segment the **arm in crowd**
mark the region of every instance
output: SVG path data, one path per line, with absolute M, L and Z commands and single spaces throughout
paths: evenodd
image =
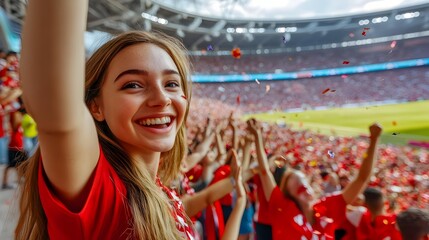
M 276 185 L 273 174 L 270 171 L 268 162 L 263 143 L 262 134 L 262 130 L 260 125 L 255 119 L 251 119 L 247 121 L 248 126 L 248 130 L 254 135 L 256 147 L 257 158 L 259 166 L 260 171 L 259 172 L 259 176 L 260 176 L 266 200 L 269 201 L 270 196 Z
M 236 185 L 235 187 L 237 195 L 237 199 L 234 207 L 226 223 L 223 236 L 222 235 L 222 240 L 236 239 L 238 238 L 241 221 L 244 210 L 246 206 L 247 196 L 244 188 L 244 184 L 241 178 L 241 167 L 239 167 L 235 173 L 234 177 L 236 180 Z M 235 151 L 233 154 L 233 159 L 237 158 Z
M 22 95 L 22 90 L 19 88 L 12 88 L 4 87 L 0 96 L 0 103 L 1 105 L 5 105 L 15 100 Z
M 195 149 L 185 160 L 185 166 L 184 172 L 188 172 L 191 169 L 197 164 L 206 156 L 210 149 L 210 147 L 213 142 L 215 136 L 214 133 L 210 133 L 210 135 L 205 137 L 202 142 L 198 145 L 197 145 Z
M 234 149 L 238 149 L 239 142 L 238 133 L 238 128 L 236 120 L 233 117 L 233 112 L 231 112 L 228 121 L 228 126 L 231 127 L 232 131 L 232 146 Z
M 216 183 L 207 187 L 201 191 L 196 193 L 193 196 L 185 195 L 182 199 L 186 212 L 189 216 L 193 216 L 200 211 L 204 209 L 215 201 L 221 198 L 232 191 L 234 187 L 234 183 L 238 183 L 238 181 L 241 181 L 241 173 L 237 174 L 239 164 L 235 150 L 232 150 L 231 177 L 223 179 Z
M 54 189 L 63 202 L 77 208 L 81 206 L 73 206 L 81 195 L 97 163 L 99 155 L 98 139 L 93 119 L 84 101 L 85 56 L 84 35 L 87 20 L 88 0 L 63 1 L 51 0 L 31 0 L 27 6 L 26 17 L 22 33 L 22 48 L 20 64 L 20 77 L 24 94 L 24 100 L 27 110 L 38 124 L 40 146 L 43 157 L 43 166 L 47 176 Z
M 369 181 L 373 171 L 374 165 L 376 161 L 377 146 L 378 142 L 382 129 L 378 124 L 372 124 L 369 129 L 370 131 L 370 141 L 369 146 L 358 173 L 357 177 L 346 186 L 342 193 L 342 194 L 347 204 L 351 204 L 359 194 L 363 192 Z

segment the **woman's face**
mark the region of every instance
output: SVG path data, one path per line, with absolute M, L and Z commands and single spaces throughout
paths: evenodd
M 295 199 L 300 202 L 311 202 L 314 198 L 314 192 L 312 188 L 305 177 L 304 173 L 299 172 L 295 172 L 290 176 L 289 177 L 285 186 L 287 189 L 290 195 Z
M 173 60 L 164 50 L 153 44 L 143 43 L 127 47 L 118 53 L 113 59 L 108 68 L 100 94 L 95 100 L 96 106 L 92 111 L 95 118 L 99 121 L 105 120 L 114 135 L 129 154 L 140 153 L 165 152 L 173 147 L 177 133 L 184 120 L 187 103 L 182 88 L 179 72 Z

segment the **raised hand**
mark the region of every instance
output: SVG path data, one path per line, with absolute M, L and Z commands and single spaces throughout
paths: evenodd
M 256 135 L 261 133 L 262 131 L 261 125 L 260 124 L 256 119 L 252 118 L 252 119 L 247 120 L 247 128 L 252 134 Z
M 382 128 L 378 123 L 374 123 L 369 127 L 370 133 L 370 137 L 373 138 L 377 138 L 381 135 L 382 129 Z

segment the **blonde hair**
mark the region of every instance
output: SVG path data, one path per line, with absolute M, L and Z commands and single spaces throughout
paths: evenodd
M 127 199 L 132 218 L 132 232 L 130 238 L 163 240 L 182 239 L 176 228 L 176 224 L 171 212 L 169 200 L 156 184 L 147 171 L 140 171 L 125 151 L 117 142 L 115 137 L 105 121 L 100 122 L 95 121 L 101 147 L 107 159 L 124 183 L 127 189 Z M 182 44 L 176 39 L 161 33 L 152 33 L 137 31 L 132 31 L 120 35 L 110 40 L 96 51 L 86 63 L 85 86 L 85 101 L 88 107 L 99 94 L 102 87 L 107 69 L 113 58 L 123 49 L 129 46 L 141 43 L 148 43 L 156 45 L 166 51 L 177 66 L 181 79 L 181 86 L 188 101 L 188 105 L 185 114 L 185 119 L 179 129 L 175 139 L 175 143 L 172 149 L 161 154 L 161 160 L 158 172 L 160 178 L 165 184 L 169 184 L 179 173 L 181 161 L 187 151 L 185 131 L 185 123 L 188 113 L 191 96 L 190 73 L 190 66 L 186 51 Z M 25 177 L 25 181 L 21 188 L 20 215 L 15 233 L 16 239 L 49 239 L 47 229 L 47 220 L 39 197 L 38 184 L 38 167 L 41 160 L 40 149 L 38 149 L 32 158 L 22 164 L 19 169 L 20 174 Z

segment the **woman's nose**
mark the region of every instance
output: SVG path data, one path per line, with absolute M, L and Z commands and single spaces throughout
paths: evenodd
M 158 86 L 156 86 L 151 89 L 148 100 L 147 101 L 147 105 L 151 107 L 166 106 L 170 104 L 171 104 L 171 99 L 162 87 Z

